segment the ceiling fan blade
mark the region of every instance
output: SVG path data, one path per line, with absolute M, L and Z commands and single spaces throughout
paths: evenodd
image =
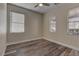
M 49 6 L 51 5 L 47 3 L 43 3 L 43 5 L 48 6 Z
M 60 3 L 54 3 L 54 5 L 58 5 Z
M 37 4 L 33 7 L 38 7 L 38 4 Z

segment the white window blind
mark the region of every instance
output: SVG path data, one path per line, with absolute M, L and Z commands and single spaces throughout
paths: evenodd
M 17 33 L 24 32 L 24 14 L 14 12 L 10 12 L 10 32 L 13 33 Z
M 69 32 L 74 33 L 79 33 L 79 8 L 75 8 L 75 9 L 70 10 L 68 16 L 68 26 Z
M 49 31 L 51 32 L 55 32 L 56 30 L 56 17 L 55 16 L 50 19 L 49 20 Z

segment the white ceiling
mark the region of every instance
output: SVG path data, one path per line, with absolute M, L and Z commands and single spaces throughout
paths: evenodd
M 45 13 L 49 11 L 51 8 L 55 7 L 57 6 L 52 3 L 50 3 L 50 6 L 37 7 L 35 8 L 34 6 L 38 3 L 12 3 L 18 6 L 24 7 L 25 8 L 30 9 L 37 12 L 41 13 Z

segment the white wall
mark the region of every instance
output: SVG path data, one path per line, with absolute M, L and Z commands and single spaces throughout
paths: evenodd
M 12 5 L 13 4 L 8 4 L 8 37 L 7 43 L 14 43 L 24 41 L 28 41 L 33 39 L 38 38 L 42 36 L 42 27 L 41 29 L 42 25 L 42 14 L 37 13 L 32 11 L 30 11 L 26 9 Z M 10 17 L 9 16 L 10 16 L 9 12 L 11 11 L 15 11 L 21 13 L 23 13 L 25 16 L 25 32 L 23 33 L 18 33 L 20 34 L 16 33 L 10 33 L 10 24 L 9 20 L 10 22 Z
M 48 39 L 48 40 L 57 42 L 58 44 L 58 42 L 62 44 L 73 48 L 79 50 L 79 34 L 78 36 L 74 35 L 69 35 L 67 32 L 67 19 L 68 11 L 72 9 L 73 8 L 79 7 L 79 4 L 71 4 L 73 3 L 69 4 L 65 3 L 66 4 L 63 4 L 59 6 L 57 6 L 53 8 L 47 13 L 44 14 L 44 19 L 43 24 L 44 22 L 43 26 L 44 24 L 43 28 L 44 26 L 43 31 L 43 36 Z M 57 28 L 56 26 L 57 31 L 54 33 L 55 32 L 51 32 L 53 33 L 49 32 L 48 28 L 49 26 L 48 22 L 50 17 L 53 17 L 51 16 L 56 16 L 56 20 L 57 24 L 56 23 Z
M 0 57 L 2 54 L 3 56 L 6 48 L 6 23 L 7 17 L 6 14 L 7 16 L 7 11 L 6 4 L 2 3 L 2 5 L 0 2 Z

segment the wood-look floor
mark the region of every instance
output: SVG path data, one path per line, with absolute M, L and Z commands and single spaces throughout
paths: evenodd
M 6 53 L 5 51 L 5 56 L 79 56 L 79 51 L 74 50 L 60 45 L 55 43 L 51 42 L 48 41 L 43 39 L 38 39 L 40 40 L 35 40 L 27 42 L 16 44 L 7 46 Z

